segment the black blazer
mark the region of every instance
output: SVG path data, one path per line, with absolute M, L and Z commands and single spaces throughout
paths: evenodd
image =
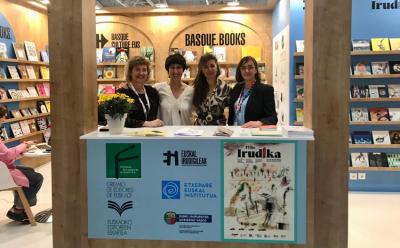
M 274 93 L 274 89 L 271 85 L 259 83 L 256 83 L 253 87 L 252 91 L 249 97 L 245 110 L 245 122 L 254 121 L 260 121 L 264 124 L 270 125 L 274 125 L 278 122 L 275 106 Z M 244 82 L 236 84 L 230 94 L 229 111 L 228 125 L 234 125 L 234 120 L 235 114 L 234 105 L 238 98 L 244 86 Z
M 157 119 L 157 114 L 159 107 L 159 96 L 157 91 L 153 87 L 145 85 L 145 89 L 150 103 L 150 108 L 146 118 L 141 104 L 137 95 L 130 88 L 126 89 L 127 88 L 121 88 L 117 90 L 117 93 L 123 93 L 127 95 L 134 100 L 133 107 L 129 112 L 125 123 L 125 127 L 132 128 L 138 127 L 142 127 L 145 121 L 151 121 Z

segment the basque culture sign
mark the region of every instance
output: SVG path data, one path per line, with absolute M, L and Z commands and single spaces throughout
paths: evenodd
M 296 194 L 296 141 L 287 141 L 283 143 L 274 143 L 255 141 L 228 141 L 212 139 L 208 140 L 187 140 L 140 139 L 100 140 L 87 140 L 88 162 L 88 228 L 89 238 L 165 240 L 215 241 L 246 242 L 298 243 L 296 232 L 297 221 Z

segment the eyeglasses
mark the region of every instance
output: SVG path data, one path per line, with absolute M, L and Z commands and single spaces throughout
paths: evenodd
M 242 66 L 241 65 L 240 70 L 245 71 L 247 70 L 250 71 L 255 69 L 255 66 Z

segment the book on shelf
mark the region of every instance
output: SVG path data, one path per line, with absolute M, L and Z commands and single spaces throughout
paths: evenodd
M 379 62 L 371 62 L 372 72 L 375 75 L 390 74 L 389 66 L 389 62 L 387 61 L 383 61 Z
M 22 92 L 22 96 L 25 98 L 27 98 L 31 97 L 31 96 L 28 91 L 27 89 L 26 89 L 19 90 Z
M 36 89 L 38 93 L 38 95 L 42 97 L 46 96 L 46 94 L 45 87 L 43 83 L 38 84 L 36 85 Z
M 7 79 L 7 76 L 5 71 L 3 67 L 0 67 L 0 79 L 2 80 L 3 79 Z
M 353 65 L 354 76 L 355 75 L 371 75 L 371 67 L 369 63 L 365 62 L 360 62 Z
M 388 108 L 389 112 L 390 120 L 393 121 L 400 121 L 400 108 Z
M 197 51 L 186 50 L 183 55 L 186 60 L 186 62 L 196 62 L 197 60 Z
M 36 117 L 36 122 L 38 130 L 46 130 L 47 128 L 47 123 L 45 118 L 41 117 L 37 118 Z
M 236 77 L 236 73 L 237 69 L 236 66 L 229 66 L 228 69 L 228 76 L 234 78 Z
M 10 125 L 12 133 L 14 137 L 18 137 L 23 135 L 23 133 L 19 123 L 17 122 L 13 123 L 10 124 Z
M 7 132 L 5 128 L 6 127 L 1 127 L 1 131 L 0 136 L 1 134 L 1 140 L 4 141 L 8 139 L 9 139 Z
M 246 56 L 252 56 L 257 62 L 261 61 L 261 48 L 260 46 L 250 45 L 244 45 L 246 46 L 241 46 L 241 56 L 242 58 Z
M 24 121 L 20 121 L 19 123 L 22 131 L 24 135 L 31 133 L 27 120 L 22 120 Z
M 214 46 L 213 51 L 213 53 L 217 59 L 218 62 L 225 62 L 226 60 L 226 47 L 220 46 Z
M 12 99 L 17 100 L 15 99 L 19 99 L 19 96 L 16 89 L 8 89 L 8 92 L 11 98 Z
M 304 63 L 296 63 L 296 75 L 304 75 Z
M 371 131 L 353 131 L 351 135 L 353 144 L 373 144 L 373 141 Z
M 387 85 L 388 93 L 388 97 L 391 98 L 400 98 L 400 84 L 389 84 Z
M 33 116 L 34 115 L 39 115 L 39 113 L 37 109 L 38 108 L 33 107 L 29 108 L 29 109 Z
M 373 140 L 373 144 L 391 144 L 389 133 L 389 131 L 385 130 L 373 130 L 372 133 Z
M 28 79 L 28 75 L 27 73 L 26 66 L 24 65 L 18 65 L 18 70 L 20 75 L 22 79 Z
M 16 90 L 17 94 L 19 100 L 20 99 L 26 97 L 24 94 L 24 91 L 19 89 Z
M 299 122 L 303 122 L 303 109 L 301 108 L 296 108 L 296 121 Z
M 154 62 L 154 48 L 152 47 L 141 47 L 139 51 L 140 51 L 140 55 L 144 57 L 150 62 Z
M 183 50 L 185 49 L 179 48 L 170 48 L 169 51 L 169 55 L 178 54 L 179 54 L 183 55 L 185 51 Z
M 116 50 L 116 62 L 119 63 L 123 63 L 128 62 L 129 56 L 129 48 L 127 47 L 117 47 Z
M 388 162 L 386 153 L 382 152 L 370 152 L 368 153 L 369 165 L 371 167 L 388 167 Z
M 369 118 L 368 109 L 363 107 L 358 107 L 356 108 L 351 108 L 351 120 L 354 122 L 365 122 L 369 121 Z
M 385 85 L 380 85 L 378 88 L 378 94 L 380 98 L 383 98 L 388 97 L 388 93 L 387 89 Z
M 37 131 L 36 123 L 34 119 L 31 119 L 27 120 L 29 128 L 31 132 L 32 133 Z
M 223 79 L 227 78 L 229 74 L 228 74 L 229 72 L 227 66 L 223 65 L 220 65 L 220 73 L 219 78 L 223 80 Z
M 103 54 L 102 56 L 103 62 L 115 62 L 116 48 L 114 47 L 104 47 L 103 50 Z
M 1 42 L 0 43 L 0 58 L 8 58 L 7 51 L 7 47 L 5 43 Z
M 96 51 L 96 63 L 102 63 L 103 61 L 103 49 L 101 48 L 97 48 Z
M 44 102 L 45 101 L 37 101 L 37 108 L 40 112 L 41 113 L 48 113 L 48 111 Z
M 351 159 L 353 168 L 354 167 L 367 167 L 369 166 L 368 153 L 364 152 L 358 152 L 356 153 L 351 153 Z
M 17 60 L 27 60 L 27 57 L 25 51 L 24 44 L 20 43 L 13 43 L 13 47 L 16 57 Z
M 9 99 L 7 93 L 7 89 L 3 86 L 0 85 L 0 100 L 4 100 Z
M 12 113 L 13 118 L 21 118 L 22 116 L 22 115 L 19 109 L 12 109 L 11 111 L 10 109 L 11 115 Z
M 43 66 L 41 66 L 39 67 L 41 78 L 44 79 L 48 80 L 49 78 L 49 67 Z
M 304 40 L 296 40 L 296 52 L 304 52 Z
M 389 154 L 388 152 L 387 156 L 388 166 L 391 167 L 400 167 L 400 153 L 395 153 Z
M 48 112 L 51 112 L 51 101 L 49 100 L 45 100 L 47 101 L 44 101 L 46 108 Z
M 24 108 L 19 111 L 22 113 L 22 116 L 27 117 L 27 116 L 31 116 L 31 114 L 28 108 Z
M 400 74 L 400 61 L 390 61 L 389 63 L 390 69 L 390 73 L 393 74 Z
M 400 38 L 391 38 L 389 39 L 390 43 L 391 49 L 393 51 L 400 51 Z
M 371 39 L 372 51 L 390 51 L 389 39 L 387 38 L 373 38 Z
M 116 78 L 116 69 L 117 68 L 109 66 L 111 67 L 104 67 L 103 70 L 103 78 L 106 79 L 111 79 Z
M 391 144 L 400 144 L 400 130 L 390 130 L 389 132 Z
M 213 53 L 213 46 L 203 46 L 203 54 L 212 53 Z
M 373 108 L 369 108 L 370 117 L 371 121 L 390 121 L 390 117 L 389 115 L 388 108 L 380 107 L 375 107 Z
M 48 54 L 46 50 L 42 50 L 41 52 L 40 50 L 40 55 L 43 62 L 48 63 L 49 63 L 49 59 Z
M 39 61 L 37 52 L 36 47 L 34 42 L 28 41 L 24 41 L 24 44 L 27 57 L 29 61 L 37 62 Z
M 370 41 L 367 39 L 355 39 L 353 40 L 352 41 L 352 50 L 355 51 L 370 51 Z
M 101 94 L 114 94 L 116 89 L 115 90 L 115 86 L 112 84 L 98 84 L 98 92 L 99 96 Z
M 36 76 L 36 74 L 32 65 L 26 65 L 26 69 L 28 76 L 29 79 L 34 79 L 38 78 Z
M 385 90 L 385 85 L 368 85 L 370 98 L 379 98 L 384 94 Z M 378 93 L 381 92 L 381 94 Z
M 296 99 L 303 100 L 304 98 L 304 86 L 302 85 L 296 85 Z
M 11 79 L 20 79 L 20 77 L 17 70 L 16 66 L 9 66 L 11 65 L 7 66 L 9 73 L 11 77 Z
M 191 72 L 190 67 L 189 67 L 185 69 L 182 74 L 182 78 L 187 79 L 191 78 Z
M 96 69 L 97 79 L 103 79 L 103 68 L 98 68 Z
M 28 94 L 29 92 L 30 97 L 37 97 L 39 96 L 35 88 L 36 87 L 30 86 L 28 86 L 27 88 Z
M 354 85 L 352 86 L 351 87 L 351 97 L 354 98 L 366 98 L 370 97 L 370 91 L 368 86 L 360 85 Z

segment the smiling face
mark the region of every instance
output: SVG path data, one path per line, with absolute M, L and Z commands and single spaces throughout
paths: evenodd
M 202 72 L 207 79 L 215 79 L 217 77 L 218 67 L 218 66 L 215 60 L 208 60 L 201 68 Z
M 148 76 L 149 74 L 148 69 L 146 65 L 138 65 L 134 67 L 133 68 L 131 72 L 131 78 L 133 83 L 138 83 L 143 84 L 148 80 Z
M 184 71 L 182 66 L 179 64 L 172 64 L 168 69 L 169 79 L 170 77 L 171 81 L 180 81 L 182 77 L 183 71 Z
M 252 60 L 248 60 L 248 61 L 240 66 L 240 72 L 245 82 L 246 81 L 254 81 L 257 79 L 255 78 L 257 71 L 255 65 Z

